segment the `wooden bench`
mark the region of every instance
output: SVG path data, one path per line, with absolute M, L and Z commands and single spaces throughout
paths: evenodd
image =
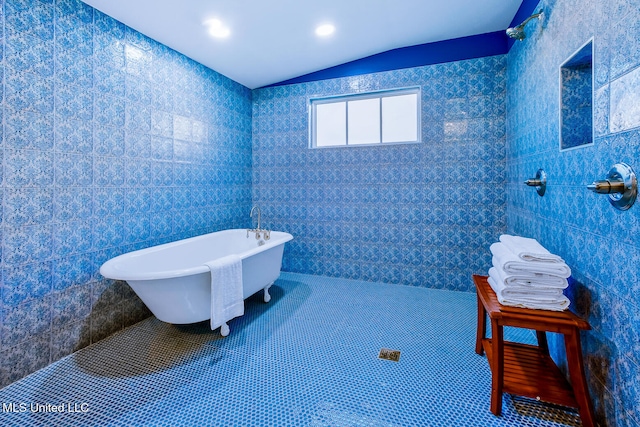
M 579 331 L 590 329 L 589 324 L 568 310 L 561 312 L 504 306 L 499 303 L 495 293 L 488 283 L 486 276 L 473 275 L 473 280 L 477 290 L 478 310 L 476 346 L 476 354 L 486 353 L 492 374 L 492 385 L 490 411 L 497 416 L 501 414 L 503 392 L 523 396 L 578 409 L 584 427 L 594 426 L 592 405 L 590 400 L 584 372 Z M 549 355 L 546 332 L 563 333 L 571 384 L 566 379 Z M 503 326 L 517 327 L 536 330 L 538 346 L 504 341 Z M 491 338 L 486 338 L 486 323 L 487 313 L 491 323 Z

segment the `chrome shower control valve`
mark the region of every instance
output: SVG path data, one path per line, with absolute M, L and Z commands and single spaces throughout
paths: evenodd
M 598 194 L 608 194 L 611 205 L 620 210 L 627 210 L 634 204 L 637 197 L 637 178 L 632 168 L 628 165 L 624 163 L 618 163 L 611 168 L 606 178 L 602 180 L 595 181 L 591 184 L 587 185 L 588 189 Z
M 524 182 L 527 186 L 531 186 L 535 187 L 539 196 L 543 196 L 546 191 L 547 179 L 547 175 L 543 169 L 538 169 L 535 178 L 530 178 Z

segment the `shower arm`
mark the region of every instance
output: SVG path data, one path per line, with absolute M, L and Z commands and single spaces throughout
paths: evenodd
M 537 18 L 538 18 L 542 15 L 542 11 L 528 17 L 528 18 L 519 25 L 514 28 L 516 28 L 522 30 L 530 20 Z

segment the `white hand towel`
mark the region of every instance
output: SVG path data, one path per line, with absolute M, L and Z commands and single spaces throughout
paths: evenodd
M 495 255 L 492 259 L 492 264 L 498 271 L 499 277 L 507 287 L 535 287 L 538 289 L 566 289 L 568 286 L 568 279 L 557 276 L 533 272 L 522 273 L 518 274 L 506 274 Z
M 532 296 L 525 297 L 525 296 L 517 298 L 511 297 L 505 297 L 501 291 L 505 288 L 500 286 L 492 276 L 490 276 L 487 281 L 496 294 L 499 303 L 503 305 L 523 308 L 538 309 L 556 311 L 564 311 L 570 304 L 569 299 L 565 297 L 557 298 L 549 302 L 546 297 L 530 297 Z
M 517 236 L 502 234 L 499 239 L 502 243 L 520 258 L 525 261 L 546 262 L 564 263 L 561 257 L 551 253 L 545 248 L 535 239 Z
M 210 323 L 212 331 L 225 323 L 234 318 L 244 314 L 244 307 L 242 277 L 242 261 L 240 257 L 236 255 L 231 255 L 205 263 L 209 268 L 211 272 L 211 318 Z
M 508 274 L 538 273 L 558 276 L 567 279 L 571 274 L 571 270 L 564 262 L 560 263 L 554 262 L 540 262 L 524 261 L 512 252 L 507 246 L 500 242 L 491 244 L 490 249 L 492 253 L 497 259 L 498 265 Z

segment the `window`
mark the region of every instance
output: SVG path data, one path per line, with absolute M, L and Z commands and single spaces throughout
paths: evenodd
M 355 146 L 400 143 L 411 143 L 420 142 L 420 88 L 409 88 L 353 95 L 314 99 L 310 101 L 311 106 L 310 113 L 310 148 Z

